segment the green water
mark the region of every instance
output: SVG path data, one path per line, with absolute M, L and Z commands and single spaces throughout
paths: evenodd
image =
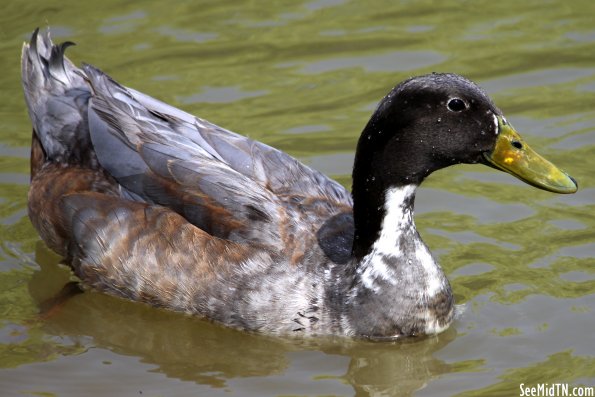
M 461 2 L 407 1 L 312 1 L 241 2 L 237 1 L 151 2 L 105 1 L 94 7 L 79 1 L 15 1 L 3 5 L 0 27 L 0 394 L 8 396 L 458 396 L 516 396 L 520 384 L 557 383 L 594 386 L 595 378 L 595 3 L 591 1 L 477 1 Z M 78 42 L 68 53 L 73 61 L 93 63 L 121 82 L 236 131 L 278 147 L 349 186 L 354 147 L 359 134 L 378 100 L 397 82 L 412 75 L 436 71 L 464 73 L 485 88 L 530 145 L 578 179 L 580 192 L 568 197 L 535 190 L 502 173 L 479 166 L 459 166 L 433 174 L 418 192 L 416 220 L 422 235 L 448 273 L 458 302 L 468 306 L 464 315 L 450 330 L 436 337 L 393 343 L 370 343 L 339 339 L 295 341 L 242 334 L 195 319 L 90 292 L 75 296 L 44 317 L 39 315 L 41 302 L 53 297 L 73 276 L 40 241 L 26 215 L 30 129 L 20 86 L 20 47 L 36 26 L 51 25 L 54 39 Z

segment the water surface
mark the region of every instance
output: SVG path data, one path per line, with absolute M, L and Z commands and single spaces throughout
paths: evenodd
M 446 396 L 519 395 L 519 384 L 560 383 L 595 385 L 595 41 L 595 3 L 589 0 L 534 2 L 504 1 L 445 2 L 423 1 L 279 1 L 272 4 L 239 1 L 145 2 L 105 1 L 94 7 L 83 2 L 49 0 L 36 4 L 19 0 L 4 5 L 0 23 L 0 91 L 0 390 L 6 396 L 191 396 Z M 379 99 L 396 83 L 412 75 L 442 70 L 464 74 L 481 84 L 533 147 L 578 179 L 581 190 L 573 196 L 560 196 L 534 189 L 505 174 L 479 166 L 458 166 L 433 174 L 418 192 L 416 221 L 423 236 L 449 275 L 458 302 L 467 306 L 464 316 L 440 336 L 393 343 L 375 343 L 338 339 L 295 341 L 240 333 L 195 319 L 88 291 L 74 297 L 46 315 L 39 315 L 44 303 L 74 277 L 41 242 L 26 216 L 30 127 L 20 86 L 20 47 L 35 27 L 51 24 L 54 40 L 72 40 L 79 44 L 67 52 L 73 61 L 93 63 L 121 82 L 219 124 L 286 151 L 349 186 L 354 147 L 359 134 Z

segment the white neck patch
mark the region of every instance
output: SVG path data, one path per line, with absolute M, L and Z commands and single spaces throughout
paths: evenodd
M 384 208 L 386 213 L 381 225 L 381 232 L 378 240 L 374 243 L 373 248 L 385 254 L 390 254 L 394 255 L 395 242 L 405 228 L 411 227 L 415 227 L 413 219 L 413 210 L 405 205 L 409 201 L 415 193 L 417 186 L 411 184 L 396 188 L 391 188 L 386 191 Z
M 397 285 L 400 281 L 393 267 L 385 261 L 385 257 L 400 258 L 403 262 L 408 261 L 410 266 L 421 267 L 424 281 L 419 280 L 423 286 L 421 288 L 425 297 L 432 297 L 444 289 L 444 277 L 442 271 L 415 230 L 415 224 L 413 218 L 413 210 L 409 203 L 416 191 L 417 185 L 410 184 L 401 187 L 391 188 L 386 191 L 384 208 L 385 214 L 381 226 L 380 235 L 373 245 L 370 253 L 363 258 L 358 269 L 363 286 L 375 292 L 381 291 L 379 281 L 387 282 L 392 285 Z M 405 232 L 413 239 L 414 251 L 408 252 L 403 252 L 403 247 L 399 247 L 399 242 Z
M 388 282 L 392 285 L 396 285 L 397 281 L 393 270 L 384 262 L 383 257 L 389 255 L 395 257 L 403 256 L 396 244 L 405 229 L 415 228 L 413 221 L 413 211 L 405 204 L 415 193 L 417 186 L 412 184 L 406 186 L 388 189 L 385 194 L 385 216 L 382 222 L 379 238 L 373 244 L 371 252 L 362 259 L 361 265 L 358 270 L 361 276 L 363 285 L 367 288 L 378 292 L 379 287 L 375 280 L 383 280 Z

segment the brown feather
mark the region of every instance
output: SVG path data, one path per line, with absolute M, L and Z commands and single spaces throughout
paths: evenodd
M 32 178 L 28 196 L 28 211 L 30 219 L 42 238 L 48 245 L 52 249 L 61 255 L 68 256 L 67 246 L 70 239 L 69 233 L 64 227 L 64 221 L 61 209 L 57 204 L 64 196 L 75 193 L 89 191 L 96 191 L 114 195 L 118 195 L 117 186 L 103 171 L 51 163 L 46 163 L 41 166 L 32 159 L 32 165 L 36 166 L 32 170 Z M 37 156 L 40 150 L 33 149 Z M 34 137 L 33 143 L 40 142 Z
M 46 160 L 46 155 L 40 142 L 37 136 L 35 131 L 33 130 L 32 134 L 32 138 L 30 160 L 30 167 L 31 171 L 30 180 L 32 180 L 42 167 Z

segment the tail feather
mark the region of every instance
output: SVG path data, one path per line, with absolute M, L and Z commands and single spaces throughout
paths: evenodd
M 76 43 L 69 41 L 62 43 L 58 45 L 52 46 L 51 54 L 49 60 L 48 70 L 49 70 L 51 76 L 66 84 L 71 81 L 70 80 L 65 64 L 65 50 L 70 46 L 74 46 Z
M 97 168 L 97 161 L 90 140 L 87 119 L 88 100 L 91 94 L 89 86 L 81 75 L 82 71 L 74 66 L 64 55 L 66 49 L 75 43 L 70 42 L 54 45 L 50 37 L 49 30 L 41 34 L 37 28 L 28 43 L 24 43 L 21 62 L 22 70 L 22 82 L 30 118 L 33 125 L 34 133 L 41 144 L 47 161 L 58 163 L 75 164 Z

